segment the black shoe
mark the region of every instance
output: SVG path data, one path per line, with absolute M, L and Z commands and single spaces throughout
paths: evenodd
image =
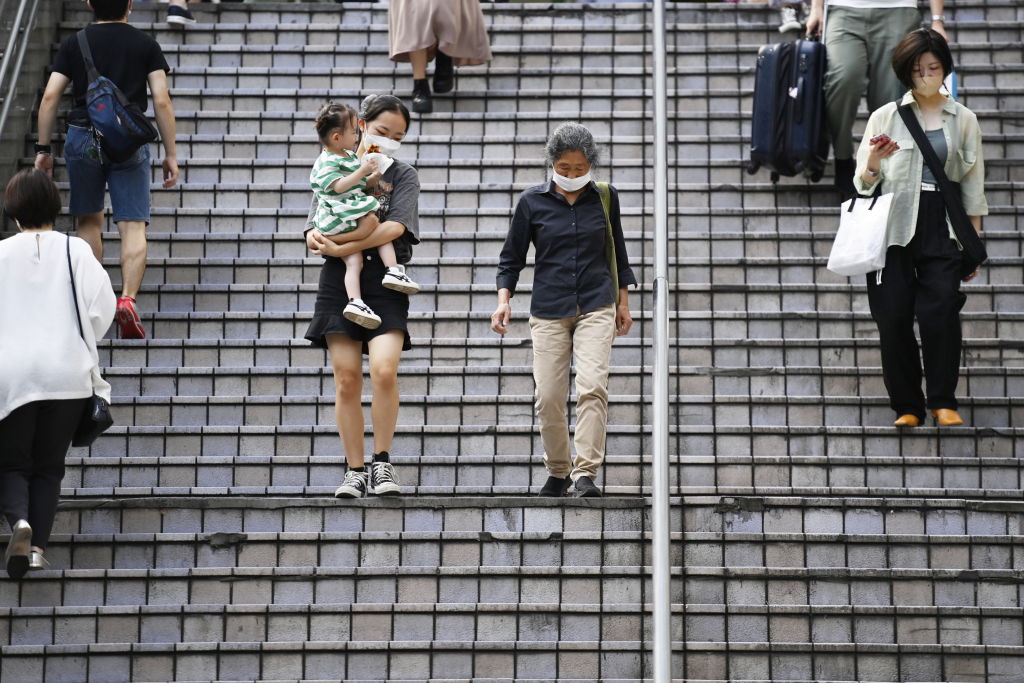
M 412 109 L 415 113 L 424 114 L 432 113 L 433 107 L 429 82 L 425 79 L 419 79 L 414 81 L 414 85 L 412 103 Z
M 590 477 L 584 476 L 580 476 L 575 483 L 576 490 L 575 497 L 601 497 L 603 492 L 595 485 Z
M 572 483 L 570 477 L 561 478 L 549 476 L 538 495 L 541 497 L 564 497 Z
M 451 57 L 438 50 L 436 57 L 434 74 L 433 79 L 433 91 L 436 93 L 447 93 L 453 90 L 454 84 L 454 71 Z
M 11 579 L 19 580 L 26 574 L 29 568 L 29 558 L 33 530 L 26 520 L 19 520 L 13 525 L 11 536 L 5 554 L 5 564 L 7 572 Z
M 854 186 L 853 178 L 856 168 L 856 163 L 854 159 L 835 159 L 834 164 L 835 172 L 834 187 L 842 196 L 844 201 L 858 194 Z

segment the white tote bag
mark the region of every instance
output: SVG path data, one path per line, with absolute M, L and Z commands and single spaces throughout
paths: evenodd
M 827 266 L 828 270 L 837 274 L 850 277 L 862 275 L 884 269 L 887 249 L 886 238 L 886 229 L 893 193 L 868 197 L 855 197 L 842 204 L 840 224 L 831 251 Z

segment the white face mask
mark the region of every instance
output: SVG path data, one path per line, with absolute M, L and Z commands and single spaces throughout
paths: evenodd
M 567 192 L 574 192 L 580 190 L 590 183 L 592 178 L 590 172 L 576 178 L 569 178 L 561 175 L 553 171 L 553 180 L 558 186 Z
M 392 158 L 397 152 L 401 146 L 401 142 L 385 137 L 366 133 L 363 137 L 363 141 L 367 149 L 373 145 L 378 146 L 380 153 Z

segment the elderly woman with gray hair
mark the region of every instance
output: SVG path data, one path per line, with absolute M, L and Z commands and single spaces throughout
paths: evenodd
M 627 286 L 637 284 L 626 254 L 617 193 L 609 184 L 593 182 L 591 172 L 599 159 L 593 137 L 587 127 L 571 122 L 560 125 L 549 137 L 545 152 L 553 173 L 550 181 L 524 190 L 516 208 L 501 254 L 497 277 L 498 305 L 491 318 L 492 330 L 505 335 L 511 316 L 511 300 L 531 242 L 535 248 L 534 282 L 532 291 L 530 325 L 533 346 L 536 410 L 540 423 L 547 479 L 539 494 L 546 497 L 563 497 L 575 483 L 575 496 L 586 497 L 602 496 L 594 482 L 605 455 L 608 395 L 607 388 L 612 344 L 616 335 L 626 335 L 632 325 Z M 577 404 L 575 438 L 576 458 L 573 462 L 565 407 L 569 391 L 570 361 L 575 357 Z

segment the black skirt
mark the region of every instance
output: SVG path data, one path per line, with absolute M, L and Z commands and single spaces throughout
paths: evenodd
M 327 348 L 326 335 L 331 334 L 344 334 L 353 340 L 362 342 L 362 353 L 368 354 L 368 341 L 391 330 L 401 330 L 404 334 L 403 350 L 412 349 L 408 328 L 409 295 L 382 287 L 381 283 L 386 270 L 375 248 L 363 252 L 363 266 L 360 279 L 363 300 L 383 321 L 378 328 L 370 330 L 344 318 L 342 313 L 349 300 L 344 283 L 346 268 L 344 261 L 340 258 L 326 257 L 321 271 L 314 315 L 304 337 L 315 346 Z

